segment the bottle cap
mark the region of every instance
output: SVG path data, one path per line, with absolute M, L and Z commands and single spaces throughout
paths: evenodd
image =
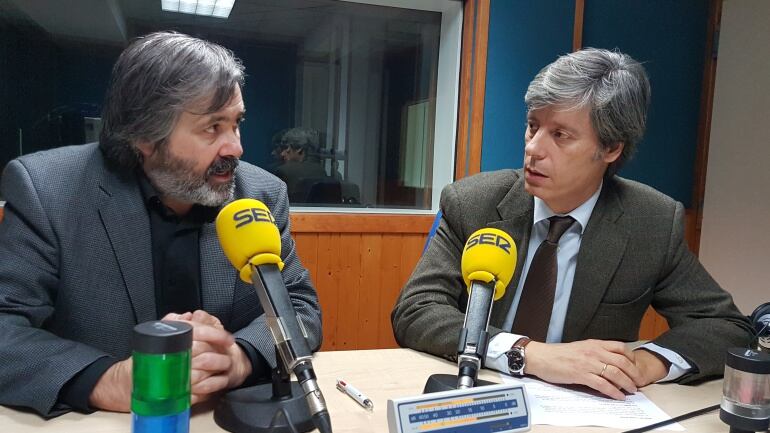
M 191 349 L 192 345 L 192 326 L 184 322 L 172 321 L 152 321 L 139 324 L 134 327 L 132 342 L 132 347 L 134 351 L 142 353 L 153 354 L 175 353 L 185 351 Z

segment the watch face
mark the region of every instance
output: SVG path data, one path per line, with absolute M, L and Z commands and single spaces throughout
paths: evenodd
M 524 357 L 521 348 L 513 348 L 507 352 L 508 360 L 508 364 L 509 370 L 513 373 L 520 373 L 524 366 Z

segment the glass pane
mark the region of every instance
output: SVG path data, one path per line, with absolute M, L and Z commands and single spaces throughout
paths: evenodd
M 60 146 L 97 141 L 99 132 L 101 106 L 113 62 L 131 38 L 159 30 L 175 30 L 216 42 L 234 51 L 245 65 L 247 77 L 243 93 L 248 115 L 242 129 L 243 159 L 269 170 L 287 182 L 292 206 L 314 206 L 430 209 L 433 179 L 434 136 L 441 13 L 329 0 L 237 0 L 227 18 L 217 18 L 211 7 L 196 8 L 215 17 L 162 10 L 159 0 L 78 1 L 38 0 L 0 0 L 0 168 L 17 155 Z

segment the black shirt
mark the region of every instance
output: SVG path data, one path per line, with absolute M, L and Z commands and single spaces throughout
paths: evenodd
M 165 206 L 157 195 L 152 195 L 147 202 L 150 219 L 157 317 L 161 318 L 171 312 L 180 314 L 201 309 L 200 284 L 200 274 L 199 235 L 202 224 L 213 221 L 218 209 L 194 205 L 186 215 L 179 217 L 170 209 Z

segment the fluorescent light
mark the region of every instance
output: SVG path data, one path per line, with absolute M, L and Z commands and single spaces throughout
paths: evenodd
M 211 16 L 222 18 L 228 18 L 230 14 L 234 4 L 235 0 L 217 0 Z
M 196 14 L 206 16 L 211 16 L 215 6 L 216 0 L 199 0 L 197 5 Z
M 234 5 L 235 0 L 161 0 L 162 11 L 185 13 L 186 14 L 194 14 L 202 16 L 210 16 L 220 18 L 228 18 Z
M 180 3 L 179 10 L 178 10 L 180 13 L 195 14 L 197 7 L 197 1 L 195 0 L 181 0 Z
M 161 0 L 162 6 L 162 10 L 166 11 L 177 12 L 178 12 L 179 8 L 179 0 Z

